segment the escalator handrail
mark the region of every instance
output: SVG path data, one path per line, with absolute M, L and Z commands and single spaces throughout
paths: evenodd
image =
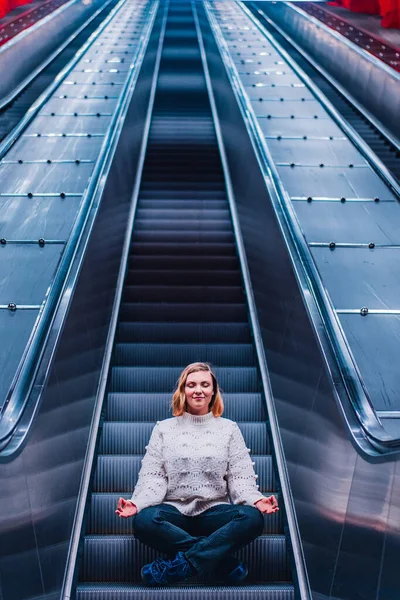
M 311 600 L 312 596 L 300 534 L 283 447 L 265 353 L 249 271 L 234 195 L 224 143 L 210 77 L 200 26 L 198 20 L 196 5 L 192 3 L 203 65 L 213 118 L 223 171 L 235 238 L 248 306 L 250 322 L 262 381 L 262 385 L 267 407 L 269 424 L 275 453 L 276 466 L 278 473 L 288 526 L 295 567 L 300 600 Z M 204 2 L 204 8 L 210 21 L 209 2 Z
M 324 287 L 302 232 L 287 192 L 281 180 L 249 100 L 245 94 L 227 45 L 222 35 L 214 15 L 208 10 L 209 17 L 230 81 L 235 92 L 248 130 L 259 157 L 259 161 L 279 224 L 290 253 L 291 260 L 309 315 L 321 344 L 320 334 L 321 322 L 330 344 L 330 352 L 323 351 L 331 373 L 339 370 L 344 389 L 363 432 L 368 439 L 369 445 L 360 449 L 374 455 L 380 453 L 393 451 L 400 447 L 400 439 L 393 438 L 383 427 L 363 385 L 362 379 L 328 295 Z M 271 37 L 242 3 L 238 1 L 240 7 L 251 19 L 261 32 L 291 64 L 291 59 Z M 359 446 L 359 441 L 350 427 L 350 433 Z M 341 403 L 346 399 L 340 398 Z
M 90 232 L 85 235 L 86 226 L 93 213 L 97 213 L 99 206 L 99 200 L 106 183 L 106 170 L 115 149 L 115 142 L 119 135 L 122 116 L 127 109 L 127 98 L 131 89 L 135 86 L 156 16 L 159 2 L 154 0 L 147 15 L 147 22 L 140 39 L 135 56 L 133 57 L 131 71 L 126 80 L 101 148 L 93 173 L 84 194 L 79 211 L 56 273 L 47 295 L 41 306 L 38 317 L 19 365 L 1 414 L 0 425 L 0 457 L 7 457 L 17 449 L 9 443 L 22 417 L 28 401 L 41 360 L 45 351 L 50 331 L 59 306 L 63 299 L 62 321 L 66 318 L 74 286 L 72 279 L 76 279 L 83 261 L 85 251 L 81 253 L 78 269 L 74 263 L 79 247 L 83 244 L 85 250 L 89 240 Z M 105 23 L 90 38 L 83 48 L 87 49 L 95 40 L 109 22 L 128 0 L 121 0 L 107 18 Z M 20 446 L 28 431 L 24 431 L 23 436 L 17 441 Z M 59 313 L 56 318 L 60 321 Z M 56 327 L 61 328 L 60 322 Z M 83 52 L 79 51 L 79 58 Z

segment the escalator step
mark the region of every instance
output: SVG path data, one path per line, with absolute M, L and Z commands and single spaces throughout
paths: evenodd
M 114 364 L 120 366 L 132 365 L 133 366 L 173 366 L 178 365 L 183 367 L 190 363 L 197 362 L 208 362 L 222 366 L 251 366 L 255 364 L 255 354 L 252 344 L 178 344 L 174 345 L 170 344 L 141 344 L 137 343 L 131 344 L 127 343 L 123 344 L 119 343 L 116 347 Z
M 189 199 L 171 199 L 165 198 L 144 199 L 140 198 L 140 209 L 164 209 L 181 211 L 189 207 L 192 210 L 226 210 L 226 199 L 219 199 L 221 198 L 212 199 L 212 198 L 203 200 Z
M 212 598 L 216 600 L 266 600 L 295 600 L 294 586 L 284 583 L 273 583 L 266 585 L 242 585 L 237 587 L 227 586 L 210 587 L 206 586 L 198 587 L 184 585 L 180 587 L 173 587 L 149 588 L 142 586 L 132 586 L 121 584 L 80 584 L 77 592 L 77 600 L 152 600 L 156 599 L 163 600 L 208 600 Z
M 211 180 L 207 178 L 197 179 L 188 178 L 187 181 L 180 181 L 165 179 L 167 180 L 155 180 L 150 177 L 146 179 L 144 174 L 143 177 L 141 192 L 156 193 L 172 193 L 175 195 L 177 191 L 187 195 L 191 190 L 196 189 L 200 192 L 207 192 L 214 195 L 217 192 L 225 192 L 225 183 L 222 176 L 218 182 Z
M 225 242 L 234 243 L 234 237 L 232 231 L 211 231 L 207 230 L 203 231 L 199 230 L 193 231 L 186 231 L 179 229 L 178 224 L 174 230 L 163 229 L 159 231 L 155 231 L 151 229 L 147 230 L 135 230 L 135 243 L 139 242 L 148 243 L 173 243 L 179 240 L 180 243 L 191 243 L 189 244 L 204 243 L 209 244 Z
M 172 391 L 180 375 L 182 369 L 178 367 L 118 367 L 114 366 L 112 370 L 110 391 L 115 392 L 147 392 L 151 393 Z M 216 367 L 215 370 L 221 389 L 230 393 L 251 392 L 257 392 L 259 389 L 259 381 L 256 367 Z
M 179 233 L 189 233 L 191 234 L 197 232 L 232 232 L 232 227 L 231 222 L 225 219 L 196 220 L 195 218 L 182 220 L 176 219 L 160 219 L 153 217 L 154 218 L 138 219 L 135 222 L 135 232 L 144 231 L 152 231 L 156 232 L 161 231 L 176 231 Z
M 121 307 L 120 316 L 121 320 L 126 321 L 153 322 L 157 321 L 182 322 L 221 322 L 225 321 L 230 322 L 243 322 L 247 323 L 247 308 L 245 304 L 214 304 L 210 303 L 206 305 L 202 304 L 194 304 L 172 303 L 168 304 L 158 303 L 128 303 L 124 302 Z
M 179 322 L 172 323 L 158 322 L 146 322 L 140 323 L 120 321 L 118 327 L 118 340 L 121 342 L 129 342 L 134 341 L 140 343 L 164 342 L 165 343 L 214 343 L 222 340 L 226 343 L 241 344 L 251 342 L 251 337 L 250 328 L 247 322 L 243 323 L 215 322 L 210 323 L 204 322 L 201 324 L 197 323 Z
M 84 558 L 82 566 L 80 580 L 88 582 L 92 581 L 103 582 L 119 582 L 140 583 L 140 570 L 142 565 L 155 559 L 158 555 L 155 551 L 145 546 L 132 536 L 125 536 L 86 536 L 84 542 Z M 291 575 L 287 554 L 286 541 L 284 535 L 273 535 L 259 537 L 237 553 L 238 557 L 249 565 L 249 581 L 290 581 Z
M 145 396 L 141 393 L 112 393 L 108 395 L 107 416 L 108 421 L 127 421 L 133 422 L 162 420 L 172 416 L 170 407 L 172 394 L 146 394 Z M 266 418 L 264 405 L 261 394 L 257 393 L 251 394 L 244 393 L 240 394 L 223 394 L 223 398 L 225 410 L 222 416 L 237 421 L 262 421 Z
M 151 199 L 149 200 L 162 199 L 160 200 L 168 199 L 179 200 L 177 199 L 190 200 L 210 200 L 220 199 L 226 201 L 226 193 L 225 189 L 221 190 L 204 190 L 193 188 L 189 190 L 165 190 L 161 189 L 153 190 L 146 190 L 142 188 L 140 191 L 140 201 Z
M 142 456 L 110 456 L 102 455 L 98 457 L 97 468 L 95 474 L 93 488 L 94 492 L 110 493 L 114 492 L 132 494 L 141 465 Z M 255 470 L 259 477 L 258 479 L 261 493 L 266 493 L 275 492 L 277 488 L 273 469 L 271 456 L 253 456 L 252 460 L 255 462 Z
M 114 493 L 98 493 L 92 495 L 92 501 L 87 523 L 86 531 L 87 535 L 133 535 L 134 531 L 134 519 L 130 519 L 118 518 L 115 512 L 118 500 L 124 494 Z M 264 534 L 269 535 L 275 535 L 282 534 L 283 530 L 282 519 L 282 512 L 279 511 L 270 515 L 264 515 Z M 280 499 L 277 495 L 278 504 Z
M 227 273 L 231 271 L 237 271 L 239 267 L 238 259 L 234 256 L 225 256 L 211 255 L 206 257 L 200 256 L 176 255 L 147 256 L 136 255 L 131 257 L 129 268 L 129 273 L 142 270 L 160 273 L 166 270 L 179 270 L 183 275 L 188 272 L 196 271 L 196 275 L 205 271 L 209 272 L 220 271 Z
M 227 271 L 222 270 L 216 271 L 201 270 L 191 271 L 186 271 L 182 269 L 176 268 L 174 257 L 171 257 L 169 268 L 162 270 L 138 270 L 128 271 L 127 278 L 127 284 L 132 285 L 178 285 L 183 283 L 187 286 L 198 285 L 200 282 L 202 285 L 223 286 L 235 286 L 237 287 L 241 285 L 241 278 L 240 273 L 236 270 Z M 203 268 L 207 265 L 203 264 Z
M 113 455 L 133 455 L 145 453 L 145 447 L 148 443 L 153 428 L 156 423 L 148 422 L 131 423 L 127 422 L 106 422 L 103 426 L 103 430 L 99 450 L 99 454 Z M 245 423 L 238 423 L 241 430 L 247 446 L 251 448 L 253 455 L 265 455 L 269 453 L 269 447 L 267 435 L 267 427 L 266 423 Z M 145 396 L 142 401 L 146 401 Z
M 241 286 L 232 287 L 224 286 L 212 286 L 206 284 L 202 285 L 176 285 L 172 286 L 164 285 L 126 285 L 124 289 L 124 302 L 156 302 L 171 303 L 175 302 L 190 303 L 201 301 L 205 309 L 208 304 L 215 303 L 236 304 L 245 301 L 244 291 Z
M 231 243 L 222 242 L 218 240 L 212 243 L 206 243 L 202 241 L 196 241 L 193 243 L 182 243 L 178 235 L 173 241 L 163 243 L 158 240 L 151 242 L 146 241 L 138 242 L 135 237 L 131 247 L 131 254 L 133 258 L 137 255 L 144 255 L 148 256 L 161 255 L 195 256 L 203 258 L 205 265 L 209 256 L 227 256 L 236 258 L 236 247 Z

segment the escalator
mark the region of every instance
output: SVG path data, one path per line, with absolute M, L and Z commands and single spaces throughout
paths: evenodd
M 4 140 L 18 124 L 38 98 L 54 81 L 59 74 L 72 59 L 78 51 L 117 5 L 118 0 L 112 0 L 109 2 L 105 3 L 103 8 L 99 10 L 87 20 L 87 24 L 81 25 L 80 29 L 65 48 L 61 48 L 58 54 L 50 62 L 37 72 L 36 76 L 29 81 L 10 102 L 0 108 L 0 142 Z
M 170 588 L 147 589 L 140 581 L 140 566 L 156 558 L 156 554 L 134 539 L 133 520 L 118 519 L 114 512 L 118 497 L 130 497 L 154 422 L 170 416 L 169 406 L 175 381 L 186 364 L 196 361 L 210 361 L 215 367 L 225 399 L 225 417 L 236 420 L 251 451 L 261 492 L 280 494 L 280 485 L 276 475 L 262 385 L 252 334 L 225 182 L 202 63 L 192 4 L 171 2 L 169 9 L 150 130 L 137 208 L 108 386 L 108 395 L 87 517 L 77 591 L 78 599 L 125 598 L 270 598 L 288 600 L 295 597 L 288 536 L 284 533 L 285 513 L 283 502 L 279 512 L 265 517 L 264 534 L 238 554 L 249 566 L 249 579 L 240 587 L 211 587 L 203 581 Z

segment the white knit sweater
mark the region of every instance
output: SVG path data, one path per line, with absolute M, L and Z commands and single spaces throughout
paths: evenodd
M 163 503 L 171 504 L 185 515 L 195 516 L 218 504 L 232 503 L 251 505 L 264 497 L 259 491 L 251 459 L 238 425 L 229 419 L 216 417 L 210 412 L 203 416 L 196 416 L 186 412 L 181 416 L 158 422 L 154 428 L 144 457 L 136 486 L 131 499 L 139 511 L 147 507 Z

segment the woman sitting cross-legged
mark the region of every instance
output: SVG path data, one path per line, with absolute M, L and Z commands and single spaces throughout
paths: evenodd
M 134 492 L 130 501 L 120 498 L 116 512 L 120 517 L 135 517 L 134 534 L 142 542 L 168 556 L 168 560 L 159 558 L 141 569 L 142 578 L 147 585 L 162 585 L 186 580 L 200 573 L 204 574 L 217 571 L 220 578 L 232 584 L 242 581 L 247 576 L 247 568 L 232 554 L 259 536 L 263 530 L 263 514 L 279 511 L 275 496 L 265 497 L 259 491 L 251 459 L 238 425 L 231 420 L 222 418 L 223 404 L 216 377 L 207 363 L 194 363 L 184 369 L 173 397 L 173 417 L 157 423 L 153 430 Z

